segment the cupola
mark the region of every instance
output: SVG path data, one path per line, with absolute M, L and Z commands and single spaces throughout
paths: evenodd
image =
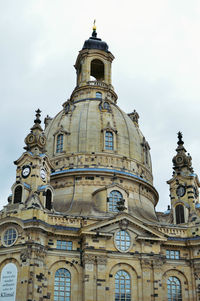
M 74 67 L 75 67 L 77 75 L 77 81 L 76 86 L 71 96 L 69 101 L 64 103 L 64 107 L 73 102 L 80 101 L 80 94 L 81 96 L 81 101 L 88 100 L 103 99 L 107 99 L 112 102 L 116 103 L 117 99 L 117 95 L 114 91 L 112 84 L 111 73 L 112 62 L 114 58 L 112 54 L 108 49 L 108 44 L 97 37 L 96 27 L 94 24 L 92 35 L 89 39 L 85 41 L 83 47 L 78 56 Z

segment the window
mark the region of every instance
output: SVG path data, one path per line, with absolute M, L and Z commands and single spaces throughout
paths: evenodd
M 63 134 L 59 134 L 57 137 L 56 149 L 56 153 L 59 153 L 63 151 Z
M 182 301 L 181 284 L 178 278 L 174 277 L 169 277 L 169 279 L 167 281 L 168 298 L 168 301 Z
M 102 93 L 100 92 L 96 92 L 96 98 L 102 99 L 100 98 L 102 98 Z
M 69 271 L 67 269 L 61 268 L 62 269 L 58 269 L 55 274 L 54 291 L 54 301 L 70 301 L 71 299 L 71 275 Z
M 68 250 L 72 250 L 72 241 L 69 241 L 57 240 L 57 249 Z
M 118 202 L 122 200 L 123 196 L 122 195 L 119 191 L 114 190 L 110 192 L 109 199 L 109 211 L 114 212 L 118 212 L 117 205 Z
M 130 276 L 126 271 L 122 270 L 121 270 L 117 272 L 115 276 L 115 301 L 131 301 L 131 281 Z
M 105 110 L 110 110 L 110 106 L 108 102 L 104 102 L 103 107 Z
M 148 156 L 148 151 L 146 147 L 145 150 L 145 163 L 148 164 L 149 163 Z
M 183 206 L 179 204 L 180 205 L 177 205 L 175 209 L 176 217 L 176 223 L 178 224 L 185 223 L 184 212 L 184 208 Z
M 166 258 L 169 259 L 180 259 L 180 251 L 170 250 L 166 250 Z
M 100 81 L 104 80 L 104 66 L 103 62 L 97 59 L 95 59 L 91 61 L 91 69 L 90 76 L 94 77 L 95 80 Z
M 8 229 L 4 232 L 3 241 L 4 245 L 6 246 L 10 246 L 14 244 L 17 238 L 17 232 L 14 228 L 10 228 Z
M 22 200 L 22 187 L 23 186 L 20 185 L 16 186 L 14 193 L 14 203 L 20 203 Z
M 114 149 L 113 140 L 113 133 L 109 131 L 106 131 L 105 134 L 105 149 L 108 150 L 112 150 Z
M 45 204 L 46 209 L 51 210 L 52 206 L 52 194 L 50 190 L 48 189 L 46 192 L 46 206 Z
M 116 247 L 121 251 L 126 251 L 130 248 L 131 242 L 131 238 L 128 232 L 123 230 L 116 232 L 115 241 Z

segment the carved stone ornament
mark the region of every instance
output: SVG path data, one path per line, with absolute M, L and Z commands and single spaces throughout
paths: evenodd
M 95 262 L 95 255 L 89 254 L 85 254 L 83 258 L 83 263 L 86 264 L 94 264 Z
M 122 230 L 126 230 L 128 228 L 129 222 L 127 219 L 122 219 L 124 220 L 120 220 L 119 225 L 120 229 Z
M 141 259 L 140 263 L 141 261 L 141 265 L 143 269 L 147 269 L 151 268 L 152 264 L 152 261 L 147 259 Z
M 166 259 L 160 260 L 162 259 L 157 259 L 153 261 L 153 268 L 156 269 L 160 269 L 163 264 L 165 263 Z
M 139 115 L 136 111 L 135 109 L 133 112 L 128 114 L 128 115 L 132 121 L 138 125 Z
M 24 262 L 31 258 L 31 249 L 24 249 L 26 250 L 22 250 L 20 255 L 20 259 Z
M 107 263 L 107 257 L 105 256 L 97 256 L 96 260 L 97 258 L 97 264 L 100 265 L 106 265 Z

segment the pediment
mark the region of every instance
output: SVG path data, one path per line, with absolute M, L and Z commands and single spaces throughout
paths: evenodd
M 111 236 L 119 229 L 124 230 L 128 230 L 134 233 L 136 237 L 136 240 L 147 240 L 166 241 L 167 239 L 164 235 L 163 233 L 156 229 L 152 225 L 146 224 L 141 220 L 128 214 L 123 212 L 118 214 L 112 218 L 102 221 L 86 226 L 82 229 L 81 233 L 90 234 L 96 234 L 100 235 Z

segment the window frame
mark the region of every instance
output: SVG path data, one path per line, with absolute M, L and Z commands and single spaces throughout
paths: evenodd
M 185 219 L 185 214 L 184 205 L 179 203 L 180 204 L 177 204 L 175 208 L 175 212 L 176 224 L 182 224 L 186 222 Z M 182 210 L 182 212 L 179 211 Z
M 45 192 L 46 196 L 45 194 L 45 209 L 50 210 L 48 211 L 52 210 L 53 206 L 53 194 L 52 190 L 48 187 Z M 51 196 L 50 200 L 46 197 L 48 197 L 47 192 L 48 194 L 48 190 L 51 194 Z M 48 208 L 49 206 L 49 202 L 50 204 L 50 208 Z
M 63 153 L 64 139 L 64 134 L 60 132 L 60 134 L 59 132 L 56 136 L 55 142 L 56 140 L 55 147 L 55 153 L 58 154 Z M 61 138 L 61 142 L 60 140 L 58 145 L 58 141 L 59 137 L 63 137 Z
M 173 250 L 167 249 L 166 252 L 166 258 L 168 259 L 179 260 L 180 258 L 180 251 L 178 250 Z
M 129 252 L 132 247 L 132 240 L 130 232 L 126 229 L 127 230 L 118 229 L 115 233 L 114 238 L 114 242 L 116 249 L 122 253 L 126 253 Z M 124 245 L 126 247 L 127 245 L 127 248 L 125 249 L 123 249 Z M 123 231 L 124 233 L 124 238 L 126 239 L 122 239 L 123 237 Z M 121 243 L 119 244 L 118 245 L 118 240 Z M 120 236 L 117 235 L 120 233 Z M 127 241 L 127 237 L 129 238 Z
M 97 99 L 103 100 L 102 99 L 102 92 L 98 91 L 97 91 L 95 95 Z
M 123 270 L 118 270 L 115 274 L 114 280 L 115 282 L 114 289 L 115 299 L 113 300 L 118 301 L 131 301 L 131 277 L 129 273 L 127 271 Z M 121 291 L 123 292 L 124 289 L 124 295 L 122 295 Z M 122 276 L 125 276 L 123 280 Z M 118 276 L 119 278 L 115 277 Z M 129 296 L 126 295 L 130 294 L 129 295 Z M 126 292 L 129 291 L 128 293 Z
M 104 149 L 107 151 L 114 151 L 114 135 L 113 131 L 109 130 L 105 130 L 104 135 Z M 112 136 L 112 140 L 111 138 Z
M 110 191 L 108 197 L 108 212 L 117 213 L 120 211 L 116 208 L 117 204 L 118 201 L 123 200 L 123 194 L 118 190 L 114 189 Z M 111 196 L 112 193 L 117 193 L 121 195 L 121 198 L 115 198 L 115 196 Z M 115 209 L 113 211 L 111 208 L 111 207 Z M 112 199 L 110 202 L 110 198 L 112 197 Z
M 64 268 L 60 268 L 56 270 L 54 276 L 54 282 L 53 299 L 54 301 L 58 301 L 61 299 L 58 297 L 64 297 L 64 300 L 67 301 L 71 301 L 71 286 L 72 280 L 71 282 L 72 277 L 70 271 L 68 269 Z M 63 270 L 67 273 L 66 275 L 70 277 L 60 277 L 63 275 L 58 275 L 58 272 L 62 273 L 62 269 Z M 60 295 L 59 293 L 62 292 L 64 292 L 64 295 Z M 60 290 L 60 287 L 62 288 L 63 286 L 64 290 Z M 55 291 L 56 292 L 58 292 L 58 294 L 56 297 Z M 59 289 L 56 290 L 55 287 L 58 287 Z M 62 286 L 61 286 L 63 283 L 63 282 L 66 283 Z M 56 286 L 55 282 L 59 284 Z M 68 281 L 62 279 L 64 279 L 70 280 Z M 67 295 L 66 297 L 66 294 L 69 294 L 69 296 Z M 69 284 L 69 285 L 66 284 L 70 283 Z M 69 290 L 68 288 L 69 286 Z M 61 282 L 61 285 L 60 284 Z
M 71 251 L 73 248 L 73 243 L 72 241 L 64 240 L 57 240 L 56 243 L 56 249 L 59 250 Z M 70 242 L 70 247 L 68 246 L 69 244 Z
M 3 246 L 8 247 L 9 247 L 13 246 L 16 242 L 18 238 L 18 232 L 16 228 L 14 227 L 9 227 L 7 228 L 3 231 L 1 239 L 2 241 Z M 15 231 L 16 236 L 15 237 L 11 243 L 9 244 L 5 242 L 5 236 L 7 231 L 8 231 L 11 230 Z
M 175 295 L 176 301 L 180 301 L 184 300 L 182 298 L 182 287 L 181 282 L 179 278 L 175 276 L 169 276 L 167 279 L 167 300 L 169 301 L 173 301 L 174 299 L 174 291 L 176 291 L 176 297 Z M 173 285 L 172 281 L 173 283 L 174 281 L 175 283 L 174 278 L 178 281 L 178 285 L 176 284 Z M 179 288 L 180 292 L 180 296 L 177 295 L 177 290 L 178 292 L 177 285 Z M 170 297 L 169 294 L 169 288 L 170 290 Z M 171 277 L 172 279 L 172 280 L 170 279 Z M 169 282 L 170 280 L 170 284 Z
M 19 184 L 18 184 L 14 187 L 13 192 L 13 204 L 19 204 L 23 202 L 23 195 L 24 189 L 23 185 Z M 20 202 L 15 202 L 15 192 L 17 188 L 18 188 L 21 187 L 21 198 Z

